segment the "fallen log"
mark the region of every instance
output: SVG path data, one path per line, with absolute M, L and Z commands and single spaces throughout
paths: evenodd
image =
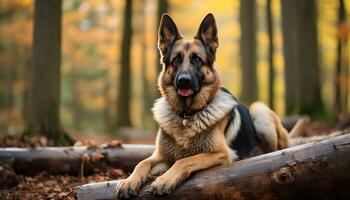
M 11 167 L 6 165 L 2 165 L 4 166 L 0 166 L 0 190 L 3 189 L 5 189 L 15 187 L 18 185 L 19 181 L 19 179 L 17 175 L 16 175 Z
M 289 132 L 291 131 L 301 118 L 302 119 L 308 117 L 307 115 L 291 115 L 293 116 L 288 116 L 281 119 L 281 122 L 284 128 Z
M 87 175 L 93 173 L 94 169 L 98 169 L 105 166 L 117 167 L 122 169 L 126 172 L 131 172 L 137 163 L 151 155 L 154 149 L 154 145 L 131 145 L 126 144 L 119 148 L 98 148 L 76 147 L 55 147 L 33 148 L 0 148 L 0 165 L 7 164 L 11 166 L 17 174 L 34 174 L 41 171 L 46 171 L 51 174 L 68 174 L 77 175 L 81 173 L 81 166 L 84 158 L 84 154 L 87 154 L 90 159 L 96 151 L 100 151 L 104 158 L 91 162 L 85 163 L 83 166 L 84 174 Z M 282 120 L 287 129 L 292 129 L 300 118 L 300 116 L 295 116 Z
M 6 164 L 12 167 L 16 173 L 23 174 L 33 174 L 42 171 L 46 171 L 52 174 L 71 174 L 75 175 L 80 174 L 83 160 L 85 162 L 83 170 L 85 175 L 93 173 L 93 169 L 97 169 L 102 167 L 109 166 L 122 169 L 126 172 L 131 172 L 136 164 L 145 158 L 151 155 L 154 150 L 154 145 L 131 145 L 125 144 L 120 147 L 114 148 L 101 148 L 73 147 L 57 147 L 37 148 L 33 149 L 27 148 L 0 148 L 0 164 Z
M 307 129 L 307 128 L 310 124 L 311 120 L 308 116 L 303 116 L 302 118 L 301 116 L 293 127 L 289 132 L 289 138 L 291 138 L 302 137 L 305 133 Z
M 143 187 L 136 199 L 231 199 L 286 199 L 349 199 L 350 191 L 350 134 L 306 144 L 235 162 L 229 166 L 209 169 L 198 173 L 191 177 L 177 188 L 174 192 L 168 195 L 159 197 L 151 194 L 147 191 L 147 186 Z M 83 185 L 75 188 L 74 192 L 78 200 L 83 199 L 87 200 L 94 199 L 111 199 L 115 198 L 115 187 L 118 181 L 110 181 Z

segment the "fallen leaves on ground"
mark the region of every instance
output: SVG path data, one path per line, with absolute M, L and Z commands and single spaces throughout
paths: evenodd
M 106 171 L 102 172 L 97 172 L 90 176 L 84 177 L 84 183 L 81 182 L 81 178 L 76 176 L 64 175 L 51 175 L 45 172 L 41 172 L 33 176 L 18 175 L 19 180 L 19 184 L 15 187 L 7 189 L 0 190 L 0 199 L 8 200 L 17 199 L 29 200 L 33 199 L 37 200 L 58 199 L 74 199 L 74 196 L 72 192 L 74 187 L 84 184 L 91 183 L 114 180 L 115 179 L 125 178 L 126 174 L 122 170 L 110 168 Z
M 54 141 L 47 138 L 47 137 L 39 135 L 30 137 L 26 135 L 16 135 L 14 136 L 10 135 L 6 135 L 1 137 L 0 138 L 0 147 L 15 147 L 26 148 L 45 147 L 52 146 L 54 145 Z
M 0 180 L 5 179 L 0 183 L 6 183 L 8 187 L 3 187 L 0 191 L 0 200 L 11 200 L 18 199 L 23 200 L 27 200 L 68 199 L 66 200 L 74 199 L 73 188 L 83 184 L 107 181 L 123 178 L 127 176 L 122 170 L 109 167 L 104 167 L 103 170 L 99 169 L 95 169 L 95 174 L 88 176 L 82 178 L 83 172 L 80 176 L 64 175 L 52 175 L 45 172 L 41 172 L 35 175 L 30 176 L 28 175 L 18 175 L 14 174 L 11 168 L 6 168 L 8 167 L 0 164 Z M 1 137 L 0 138 L 0 147 L 16 147 L 29 148 L 53 146 L 54 143 L 50 140 L 43 136 L 38 136 L 30 137 L 22 135 L 16 136 L 6 135 Z M 85 140 L 83 141 L 77 141 L 74 146 L 86 146 L 89 148 L 96 148 L 96 151 L 90 157 L 86 152 L 83 156 L 83 162 L 94 162 L 104 158 L 104 156 L 98 148 L 98 145 L 92 140 Z M 112 140 L 101 146 L 110 148 L 119 147 L 123 143 L 118 140 Z M 8 181 L 12 172 L 17 182 L 14 184 Z

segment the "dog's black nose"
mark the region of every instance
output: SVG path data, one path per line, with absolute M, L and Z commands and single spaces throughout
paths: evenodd
M 183 73 L 179 75 L 177 79 L 177 86 L 180 88 L 190 88 L 192 83 L 191 75 L 188 73 Z

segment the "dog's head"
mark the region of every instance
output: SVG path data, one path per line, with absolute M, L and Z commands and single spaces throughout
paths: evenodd
M 211 101 L 220 87 L 220 77 L 213 65 L 215 60 L 216 49 L 219 45 L 217 33 L 218 33 L 214 16 L 210 13 L 204 18 L 200 25 L 196 36 L 191 40 L 184 40 L 176 25 L 169 15 L 165 14 L 161 18 L 158 34 L 158 45 L 161 55 L 161 60 L 163 67 L 158 79 L 158 85 L 162 95 L 173 109 L 178 112 L 200 110 Z

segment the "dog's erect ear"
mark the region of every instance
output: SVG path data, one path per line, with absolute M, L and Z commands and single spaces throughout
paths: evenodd
M 158 47 L 164 56 L 167 52 L 169 48 L 170 49 L 176 40 L 182 39 L 182 37 L 175 23 L 169 15 L 165 14 L 163 14 L 162 19 L 161 17 L 158 33 Z
M 201 23 L 196 36 L 195 35 L 195 39 L 197 39 L 201 40 L 203 44 L 207 47 L 215 54 L 216 50 L 216 49 L 219 45 L 218 38 L 218 32 L 215 19 L 213 15 L 214 14 L 209 13 L 203 20 Z

